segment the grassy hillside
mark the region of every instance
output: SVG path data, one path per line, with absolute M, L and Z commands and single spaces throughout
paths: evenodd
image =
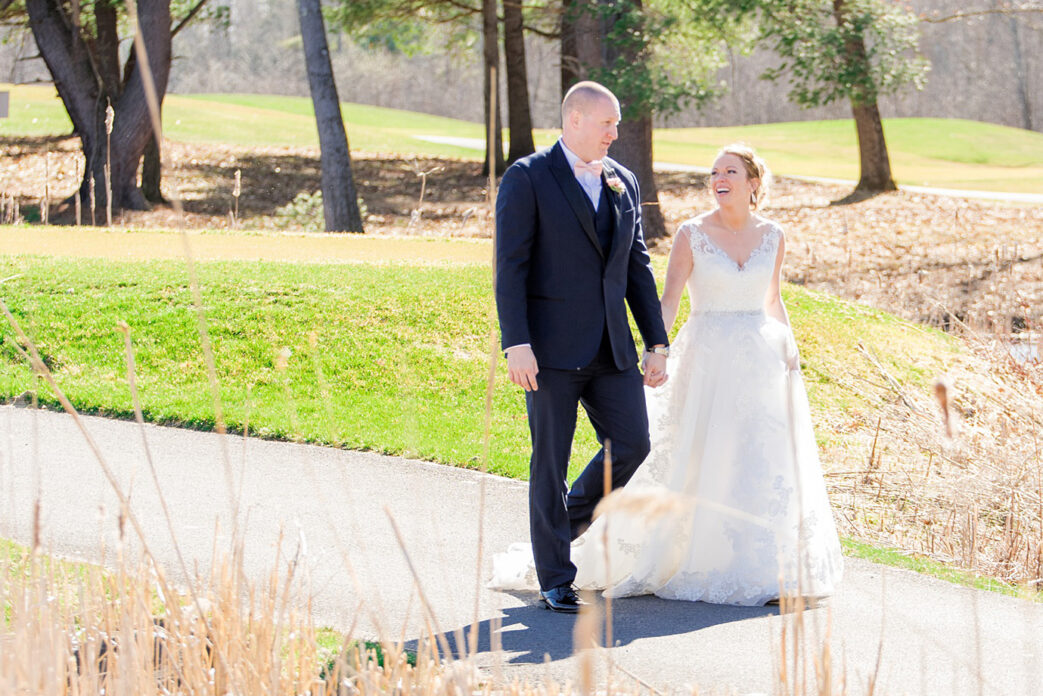
M 954 119 L 887 119 L 884 125 L 895 173 L 901 183 L 944 187 L 1022 192 L 1043 191 L 1043 134 L 990 124 Z M 718 128 L 657 129 L 655 136 L 657 161 L 708 166 L 718 148 L 729 141 L 745 141 L 759 149 L 777 174 L 855 179 L 858 173 L 857 141 L 851 120 L 829 120 Z M 164 120 L 167 138 L 189 142 L 218 142 L 254 147 L 279 146 L 318 146 L 310 98 L 264 95 L 169 95 L 164 104 Z M 380 107 L 346 104 L 342 106 L 353 150 L 479 159 L 482 151 L 476 147 L 424 141 L 415 136 L 435 136 L 480 141 L 484 135 L 480 124 Z M 0 120 L 0 137 L 56 135 L 71 131 L 71 123 L 50 87 L 0 85 L 0 89 L 12 89 L 10 119 Z M 537 144 L 550 144 L 555 136 L 552 131 L 537 132 Z
M 190 96 L 168 95 L 163 104 L 165 137 L 184 142 L 223 143 L 255 147 L 282 146 L 318 147 L 318 140 L 311 100 L 306 98 L 257 95 L 204 95 Z M 418 134 L 482 138 L 482 126 L 457 120 L 377 107 L 344 104 L 343 108 L 352 149 L 376 152 L 414 152 L 440 156 L 475 158 L 475 151 L 471 149 L 425 142 L 412 136 Z M 0 136 L 43 136 L 69 133 L 72 129 L 71 121 L 52 88 L 40 86 L 13 86 L 0 84 L 0 89 L 11 89 L 10 119 L 0 120 Z
M 199 272 L 215 351 L 225 418 L 235 427 L 249 420 L 251 432 L 417 456 L 460 466 L 477 466 L 482 452 L 486 379 L 493 317 L 490 272 L 485 264 L 306 264 L 230 261 L 199 264 Z M 0 257 L 0 277 L 8 278 L 0 295 L 24 325 L 75 404 L 86 411 L 125 415 L 131 411 L 118 322 L 130 324 L 137 347 L 138 378 L 147 419 L 211 428 L 215 418 L 185 266 L 179 261 L 122 262 L 48 257 Z M 866 397 L 831 379 L 841 364 L 861 370 L 856 342 L 879 347 L 891 372 L 905 384 L 922 386 L 959 350 L 951 338 L 915 327 L 882 312 L 793 287 L 785 292 L 803 349 L 810 394 L 818 420 L 828 420 L 847 409 L 867 406 Z M 495 471 L 519 478 L 527 474 L 528 433 L 521 393 L 505 379 L 500 359 L 491 423 L 491 466 Z M 0 347 L 0 399 L 39 388 L 28 368 L 11 347 Z M 584 424 L 579 435 L 574 471 L 595 448 L 591 431 Z M 832 447 L 835 436 L 823 429 L 819 436 Z M 666 259 L 655 259 L 661 279 Z M 4 325 L 5 345 L 12 332 Z
M 902 184 L 1033 193 L 1043 191 L 1043 134 L 1009 127 L 957 119 L 919 118 L 884 119 L 884 128 L 895 175 Z M 755 145 L 776 173 L 833 178 L 856 179 L 858 174 L 858 148 L 853 122 L 848 120 L 828 120 L 717 128 L 660 129 L 656 131 L 656 160 L 694 164 L 710 162 L 722 143 L 741 141 Z

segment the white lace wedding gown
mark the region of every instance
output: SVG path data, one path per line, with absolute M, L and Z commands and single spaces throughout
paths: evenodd
M 741 605 L 761 605 L 784 594 L 830 596 L 843 571 L 840 547 L 819 463 L 804 385 L 800 373 L 787 370 L 786 358 L 796 350 L 791 330 L 762 311 L 773 271 L 782 230 L 772 225 L 742 268 L 713 243 L 693 221 L 687 221 L 676 238 L 691 241 L 694 265 L 687 283 L 692 303 L 691 315 L 672 344 L 667 385 L 647 392 L 652 450 L 612 507 L 572 544 L 572 559 L 577 567 L 576 587 L 604 589 L 610 597 L 652 594 L 667 598 Z M 515 544 L 506 554 L 496 554 L 491 587 L 520 589 L 533 584 L 531 547 Z

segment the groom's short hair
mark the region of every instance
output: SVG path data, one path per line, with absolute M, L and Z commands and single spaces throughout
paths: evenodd
M 618 111 L 619 103 L 614 94 L 606 87 L 596 82 L 587 80 L 579 82 L 571 87 L 563 98 L 561 112 L 563 125 L 571 112 L 577 110 L 583 113 L 587 113 L 587 109 L 595 102 L 607 98 L 615 104 Z

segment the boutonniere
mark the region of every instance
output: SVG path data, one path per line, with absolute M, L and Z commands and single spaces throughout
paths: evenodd
M 611 176 L 606 178 L 606 185 L 613 191 L 618 194 L 622 194 L 624 192 L 625 188 L 623 181 L 617 176 Z

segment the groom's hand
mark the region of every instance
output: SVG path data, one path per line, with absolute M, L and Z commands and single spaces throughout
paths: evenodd
M 666 362 L 666 357 L 656 353 L 646 352 L 642 362 L 642 369 L 644 376 L 644 385 L 652 387 L 659 387 L 667 381 Z
M 536 376 L 539 371 L 535 356 L 530 346 L 526 345 L 511 346 L 507 351 L 508 378 L 512 382 L 521 387 L 526 391 L 537 391 L 538 387 Z

